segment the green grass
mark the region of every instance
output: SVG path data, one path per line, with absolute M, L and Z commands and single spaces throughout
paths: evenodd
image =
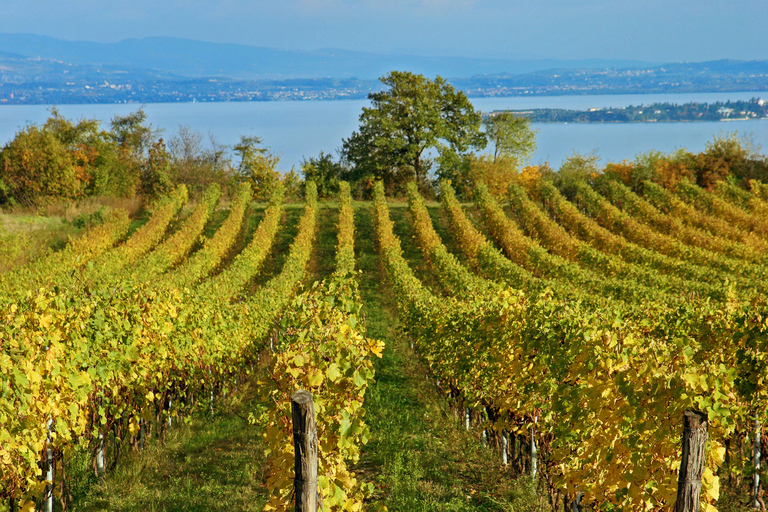
M 313 256 L 310 262 L 310 280 L 321 280 L 335 271 L 335 262 L 336 246 L 338 242 L 337 235 L 337 226 L 339 213 L 337 203 L 320 203 L 318 211 L 318 230 L 315 242 Z
M 131 453 L 121 458 L 116 470 L 99 482 L 90 468 L 90 458 L 83 455 L 74 458 L 70 473 L 74 475 L 72 492 L 74 500 L 73 510 L 86 512 L 105 511 L 143 512 L 148 511 L 260 511 L 266 502 L 264 447 L 257 427 L 250 426 L 237 416 L 230 415 L 219 417 L 197 417 L 189 425 L 179 424 L 171 429 L 164 442 L 150 441 L 144 451 Z
M 66 217 L 33 215 L 28 213 L 0 213 L 0 273 L 12 270 L 35 260 L 49 252 L 63 249 L 67 244 L 70 238 L 76 237 L 86 232 L 93 224 L 94 219 L 88 214 L 84 214 L 73 222 L 68 221 Z M 129 230 L 129 235 L 146 221 L 146 215 L 141 214 L 132 220 Z

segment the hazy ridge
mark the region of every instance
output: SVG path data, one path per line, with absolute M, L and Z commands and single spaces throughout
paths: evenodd
M 626 60 L 516 60 L 387 55 L 333 49 L 297 51 L 162 37 L 124 40 L 116 43 L 65 41 L 50 37 L 25 34 L 0 34 L 0 104 L 145 103 L 199 101 L 253 101 L 295 99 L 309 100 L 363 98 L 381 86 L 377 78 L 394 69 L 448 78 L 456 87 L 475 97 L 580 94 L 627 94 L 669 92 L 723 92 L 768 90 L 768 61 L 740 61 L 728 60 L 694 63 L 650 63 Z

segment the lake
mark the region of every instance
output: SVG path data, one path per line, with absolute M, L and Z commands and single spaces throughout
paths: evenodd
M 149 104 L 143 106 L 149 121 L 155 128 L 163 128 L 166 140 L 173 136 L 180 126 L 188 126 L 207 136 L 212 136 L 219 144 L 234 145 L 242 135 L 256 135 L 281 158 L 280 168 L 284 170 L 299 166 L 303 158 L 316 156 L 322 151 L 333 154 L 359 125 L 358 120 L 362 108 L 370 103 L 366 100 L 339 100 L 335 101 L 297 101 Z M 768 146 L 768 120 L 722 122 L 607 124 L 533 124 L 537 132 L 537 148 L 531 163 L 549 162 L 554 168 L 575 151 L 584 154 L 596 152 L 603 162 L 633 159 L 637 154 L 653 148 L 667 153 L 683 147 L 698 153 L 715 136 L 736 131 L 764 149 Z M 664 102 L 676 103 L 728 101 L 767 96 L 765 92 L 733 93 L 511 97 L 507 98 L 473 98 L 472 103 L 483 112 L 508 109 L 553 108 L 578 109 L 619 107 Z M 0 143 L 4 144 L 28 123 L 43 123 L 48 116 L 50 106 L 36 105 L 2 105 L 0 109 Z M 106 123 L 115 115 L 124 115 L 138 109 L 140 105 L 118 104 L 96 105 L 59 105 L 59 112 L 69 119 L 94 118 Z

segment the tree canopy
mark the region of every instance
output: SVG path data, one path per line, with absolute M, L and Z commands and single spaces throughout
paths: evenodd
M 270 152 L 268 148 L 261 147 L 262 141 L 259 137 L 251 136 L 242 136 L 240 142 L 232 148 L 240 158 L 237 172 L 242 180 L 250 181 L 254 198 L 267 198 L 274 188 L 280 181 L 280 173 L 275 169 L 280 158 Z
M 535 133 L 530 127 L 530 118 L 516 115 L 510 112 L 500 112 L 489 115 L 483 122 L 488 139 L 493 145 L 493 161 L 495 162 L 500 158 L 512 158 L 520 165 L 530 158 L 536 148 Z
M 487 143 L 485 135 L 480 131 L 481 114 L 475 110 L 464 93 L 456 90 L 441 77 L 431 80 L 421 75 L 408 72 L 392 71 L 380 80 L 387 86 L 386 90 L 369 94 L 372 106 L 364 109 L 360 117 L 360 129 L 343 142 L 342 156 L 356 167 L 354 173 L 357 179 L 372 177 L 382 179 L 389 184 L 413 178 L 420 184 L 424 183 L 433 162 L 428 155 L 430 150 L 436 150 L 442 159 L 465 153 L 474 148 L 482 149 Z

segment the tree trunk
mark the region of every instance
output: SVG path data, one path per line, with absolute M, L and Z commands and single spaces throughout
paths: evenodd
M 701 481 L 706 459 L 706 448 L 708 437 L 708 419 L 707 414 L 692 410 L 687 410 L 684 414 L 684 430 L 682 442 L 682 453 L 678 484 L 678 489 L 675 512 L 699 512 L 700 508 Z

